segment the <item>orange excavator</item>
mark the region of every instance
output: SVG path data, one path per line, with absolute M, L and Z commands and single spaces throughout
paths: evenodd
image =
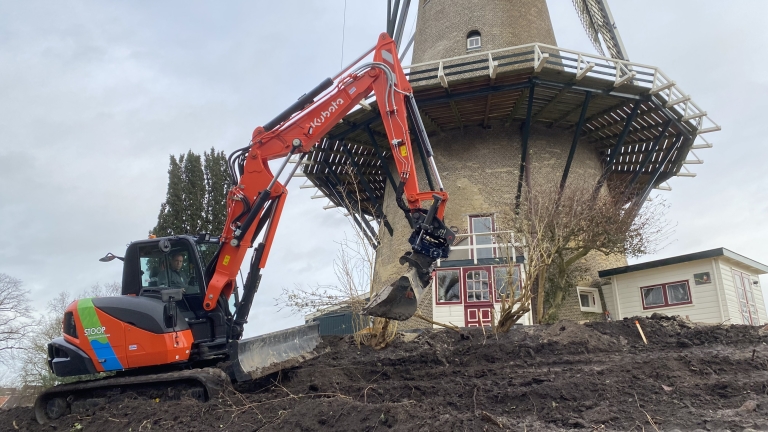
M 227 198 L 227 219 L 221 237 L 183 235 L 141 240 L 130 243 L 123 257 L 107 254 L 101 261 L 121 260 L 123 264 L 122 295 L 117 297 L 87 298 L 75 301 L 64 311 L 62 335 L 48 345 L 48 365 L 56 376 L 65 377 L 114 372 L 110 377 L 58 385 L 43 392 L 36 401 L 35 412 L 40 423 L 105 402 L 115 395 L 128 391 L 154 398 L 193 397 L 204 401 L 216 395 L 221 386 L 233 380 L 242 381 L 261 377 L 311 357 L 320 339 L 317 323 L 243 340 L 243 333 L 288 193 L 287 185 L 301 163 L 297 163 L 282 182 L 278 181 L 293 156 L 301 159 L 354 107 L 374 92 L 400 179 L 395 198 L 413 230 L 409 240 L 411 247 L 399 261 L 408 268 L 398 280 L 378 292 L 364 309 L 366 315 L 401 320 L 413 316 L 421 293 L 430 282 L 434 261 L 447 257 L 455 235 L 442 222 L 449 194 L 444 191 L 410 86 L 400 64 L 394 41 L 385 33 L 379 36 L 377 45 L 337 75 L 324 81 L 272 120 L 254 130 L 249 145 L 233 152 L 229 157 L 232 186 Z M 415 135 L 439 190 L 419 191 L 408 123 L 411 119 Z M 248 250 L 255 245 L 241 295 L 235 282 Z M 267 162 L 284 158 L 274 174 Z M 360 64 L 372 52 L 373 62 Z

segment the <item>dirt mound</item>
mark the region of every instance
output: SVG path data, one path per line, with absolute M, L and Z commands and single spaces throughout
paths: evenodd
M 62 418 L 46 428 L 33 422 L 31 409 L 15 409 L 0 413 L 0 430 L 100 430 L 123 431 L 175 430 L 194 431 L 313 430 L 364 431 L 384 430 L 411 431 L 482 430 L 559 431 L 564 430 L 768 430 L 768 334 L 754 327 L 697 325 L 685 320 L 657 315 L 653 319 L 637 318 L 649 343 L 644 345 L 633 319 L 609 323 L 562 322 L 549 326 L 515 327 L 507 334 L 497 336 L 470 328 L 462 334 L 445 330 L 432 330 L 395 341 L 391 347 L 378 351 L 356 346 L 351 337 L 326 337 L 321 345 L 329 351 L 300 366 L 239 387 L 213 402 L 136 400 L 124 395 L 88 412 Z

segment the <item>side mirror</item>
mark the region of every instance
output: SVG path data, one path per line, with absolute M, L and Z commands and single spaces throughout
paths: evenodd
M 105 256 L 99 259 L 100 262 L 107 262 L 111 261 L 115 259 L 119 259 L 120 261 L 124 261 L 124 257 L 120 257 L 115 255 L 111 253 L 107 253 Z
M 171 328 L 175 328 L 177 325 L 177 315 L 178 313 L 175 302 L 182 300 L 183 290 L 181 289 L 167 289 L 161 291 L 161 300 L 165 303 L 164 310 L 164 322 L 166 327 Z

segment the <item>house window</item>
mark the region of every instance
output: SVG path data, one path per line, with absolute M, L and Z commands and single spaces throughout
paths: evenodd
M 748 274 L 733 270 L 734 282 L 735 287 L 739 301 L 739 305 L 743 324 L 750 325 L 759 325 L 760 323 L 752 288 L 752 283 L 751 278 Z
M 461 291 L 459 271 L 458 269 L 456 270 L 440 270 L 436 272 L 435 282 L 437 293 L 437 303 L 445 303 L 450 302 L 461 303 Z
M 577 289 L 581 311 L 586 312 L 602 313 L 603 312 L 599 294 L 599 290 L 595 288 L 581 287 L 577 287 Z
M 493 237 L 493 217 L 489 216 L 470 216 L 470 231 L 472 243 L 474 247 L 474 254 L 473 258 L 481 259 L 486 258 L 493 258 L 495 255 L 495 248 L 490 246 L 494 244 Z
M 690 288 L 688 281 L 673 282 L 655 285 L 651 286 L 641 287 L 641 296 L 644 310 L 658 308 L 692 304 Z
M 468 33 L 467 38 L 467 50 L 472 50 L 481 48 L 481 36 L 480 32 L 475 30 Z
M 466 280 L 467 302 L 472 302 L 489 301 L 490 296 L 489 275 L 487 271 L 483 270 L 466 271 Z
M 520 296 L 520 270 L 518 266 L 514 266 L 513 276 L 509 277 L 509 267 L 505 266 L 501 267 L 494 267 L 494 283 L 496 300 L 501 300 L 501 296 L 507 294 L 508 287 L 510 286 L 514 287 L 513 298 L 516 298 Z

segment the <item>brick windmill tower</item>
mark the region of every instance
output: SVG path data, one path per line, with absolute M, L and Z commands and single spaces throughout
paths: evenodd
M 493 244 L 497 215 L 520 199 L 523 179 L 527 176 L 537 183 L 587 182 L 600 189 L 618 181 L 638 191 L 632 199 L 645 202 L 652 189 L 669 189 L 665 182 L 673 176 L 694 176 L 684 165 L 702 162 L 692 150 L 712 146 L 700 135 L 720 129 L 672 80 L 656 67 L 629 62 L 605 0 L 575 0 L 577 10 L 600 54 L 607 50 L 609 57 L 574 51 L 557 45 L 545 0 L 418 0 L 416 30 L 409 42 L 400 44 L 410 1 L 394 1 L 386 28 L 402 48 L 402 55 L 413 47 L 412 65 L 405 67 L 435 154 L 436 162 L 450 199 L 444 221 L 461 233 L 450 257 L 439 263 L 433 289 L 422 298 L 421 311 L 435 320 L 465 326 L 481 325 L 491 319 L 490 310 L 498 307 L 498 293 L 509 265 Z M 397 260 L 404 250 L 410 230 L 395 203 L 393 161 L 374 101 L 348 115 L 316 148 L 305 163 L 304 172 L 312 186 L 331 201 L 328 207 L 343 207 L 377 250 L 373 286 L 384 286 L 403 272 Z M 583 319 L 596 318 L 595 307 L 585 308 L 581 295 L 600 295 L 598 290 L 573 293 L 560 308 L 560 318 Z M 624 257 L 587 257 L 596 270 L 627 264 Z M 420 182 L 429 183 L 428 169 L 420 171 Z M 424 325 L 408 321 L 404 327 Z

